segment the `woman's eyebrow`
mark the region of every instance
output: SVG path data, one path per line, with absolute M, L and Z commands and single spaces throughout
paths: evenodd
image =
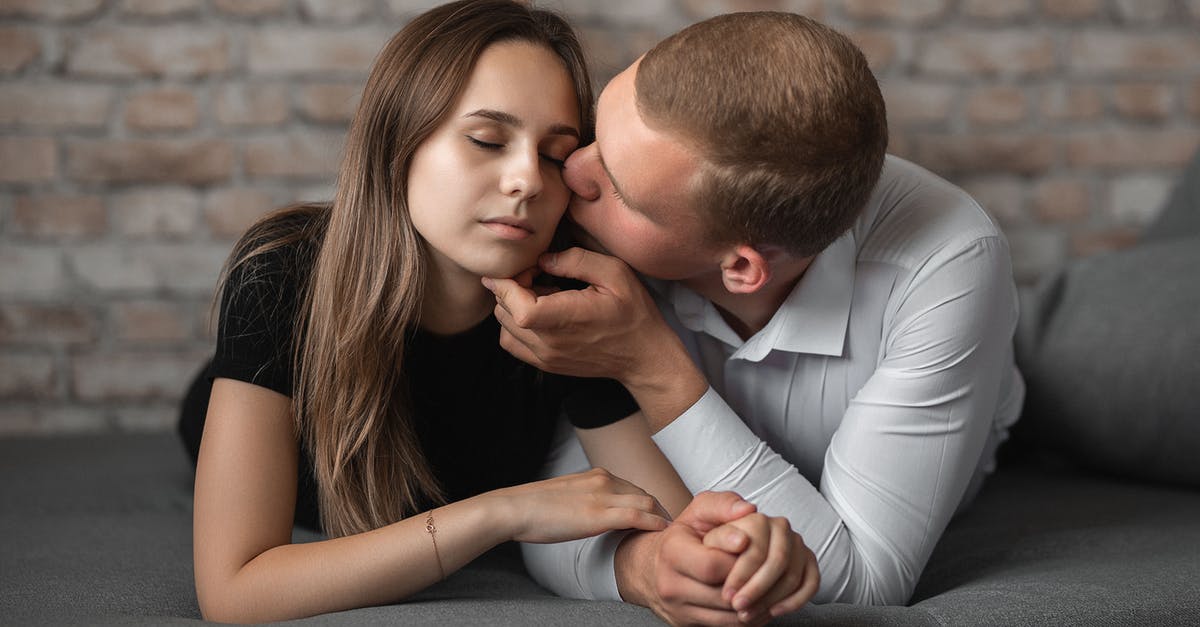
M 507 112 L 489 109 L 480 109 L 471 112 L 463 116 L 464 118 L 475 117 L 480 117 L 491 120 L 504 125 L 522 129 L 525 125 L 523 120 L 516 116 Z M 548 130 L 549 134 L 570 136 L 578 139 L 582 138 L 577 128 L 563 124 L 553 124 Z

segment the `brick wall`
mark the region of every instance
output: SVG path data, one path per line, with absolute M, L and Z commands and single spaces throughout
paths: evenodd
M 297 199 L 328 199 L 342 137 L 367 68 L 378 47 L 410 16 L 433 2 L 413 0 L 0 0 L 0 434 L 168 429 L 183 386 L 212 345 L 208 316 L 214 280 L 234 238 L 268 208 Z M 601 83 L 665 34 L 717 12 L 768 7 L 807 13 L 849 33 L 865 50 L 883 84 L 891 115 L 892 149 L 969 189 L 996 217 L 1011 237 L 1018 277 L 1027 282 L 1066 258 L 1130 245 L 1158 207 L 1175 172 L 1200 142 L 1200 0 L 567 0 L 541 4 L 564 9 L 582 30 Z

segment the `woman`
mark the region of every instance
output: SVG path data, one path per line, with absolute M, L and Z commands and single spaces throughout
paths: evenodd
M 511 1 L 489 0 L 447 4 L 415 18 L 380 52 L 349 133 L 333 204 L 290 207 L 261 220 L 240 241 L 224 274 L 217 352 L 211 367 L 189 394 L 180 428 L 197 458 L 194 524 L 195 580 L 200 609 L 206 619 L 241 622 L 278 620 L 397 601 L 439 580 L 502 541 L 558 542 L 625 528 L 664 529 L 668 515 L 653 497 L 633 484 L 600 470 L 531 483 L 551 446 L 554 427 L 562 410 L 576 423 L 640 447 L 619 474 L 644 486 L 677 512 L 691 497 L 645 435 L 645 425 L 635 407 L 615 383 L 578 382 L 536 372 L 499 348 L 493 296 L 480 283 L 481 276 L 510 277 L 530 268 L 549 244 L 570 195 L 560 175 L 564 159 L 591 133 L 591 91 L 578 41 L 562 19 Z M 330 540 L 291 545 L 292 520 L 313 525 L 318 519 Z

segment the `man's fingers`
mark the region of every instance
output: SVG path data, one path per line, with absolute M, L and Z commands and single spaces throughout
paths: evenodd
M 756 604 L 756 608 L 764 607 L 768 608 L 767 614 L 771 617 L 776 617 L 796 611 L 805 606 L 816 593 L 819 585 L 819 577 L 814 574 L 807 576 L 801 584 L 781 599 L 775 599 L 776 591 L 772 590 L 770 594 L 758 604 Z
M 729 525 L 724 525 L 704 534 L 703 545 L 733 554 L 738 554 L 745 550 L 749 542 L 749 538 L 746 533 L 736 527 Z
M 536 266 L 523 271 L 512 278 L 522 287 L 529 289 L 533 289 L 533 282 L 536 277 L 541 274 L 541 270 Z
M 676 520 L 687 524 L 699 533 L 706 533 L 712 529 L 756 511 L 756 507 L 733 492 L 703 492 L 697 495 Z
M 495 294 L 498 306 L 510 313 L 513 326 L 530 329 L 570 326 L 579 316 L 579 312 L 588 310 L 594 306 L 587 298 L 581 290 L 545 290 L 538 286 L 531 288 L 525 288 L 512 279 L 495 279 L 486 277 L 482 279 L 483 285 Z
M 528 345 L 515 335 L 501 322 L 502 326 L 500 336 L 499 343 L 502 348 L 518 359 L 526 363 L 540 368 L 542 362 Z M 507 314 L 498 305 L 495 312 L 498 319 L 503 315 L 507 318 Z
M 792 563 L 794 550 L 799 550 L 803 545 L 793 547 L 793 541 L 799 544 L 799 536 L 792 532 L 785 519 L 771 519 L 770 530 L 770 539 L 764 560 L 745 584 L 739 587 L 733 599 L 735 609 L 744 609 L 757 602 L 779 581 Z
M 493 293 L 498 304 L 519 320 L 528 315 L 533 309 L 537 301 L 537 296 L 531 289 L 524 287 L 515 280 L 483 277 L 482 284 Z
M 555 253 L 544 253 L 539 260 L 540 267 L 548 273 L 557 276 L 580 280 L 598 287 L 607 287 L 620 280 L 623 273 L 629 272 L 628 266 L 617 258 L 587 250 L 579 247 L 574 247 L 567 250 Z
M 767 612 L 772 616 L 778 616 L 799 609 L 815 594 L 819 580 L 816 571 L 815 559 L 805 546 L 793 552 L 792 562 L 787 571 L 762 598 L 752 605 L 754 611 Z
M 806 561 L 804 569 L 804 581 L 796 591 L 784 599 L 770 606 L 769 610 L 770 616 L 775 617 L 800 609 L 817 593 L 820 583 L 820 577 L 816 559 L 812 552 L 806 546 L 803 554 Z
M 668 603 L 712 610 L 724 611 L 732 613 L 731 605 L 721 598 L 719 587 L 708 585 L 689 578 L 676 576 L 669 579 L 660 580 L 658 593 L 661 599 Z
M 761 567 L 765 559 L 765 552 L 759 547 L 752 546 L 748 550 L 739 555 L 724 585 L 723 596 L 732 602 L 735 597 L 750 579 Z M 748 603 L 744 601 L 738 604 L 744 608 Z M 744 594 L 737 597 L 744 598 Z
M 804 593 L 805 588 L 800 577 L 789 574 L 782 577 L 768 593 L 753 606 L 755 611 L 764 611 L 774 616 L 788 613 L 803 606 L 807 599 Z
M 716 588 L 719 596 L 719 587 L 725 580 L 735 561 L 735 557 L 723 551 L 706 547 L 698 543 L 694 545 L 689 545 L 681 550 L 673 550 L 670 560 L 674 570 L 688 578 L 707 584 Z

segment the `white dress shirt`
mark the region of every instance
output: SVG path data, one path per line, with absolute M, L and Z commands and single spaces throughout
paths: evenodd
M 767 326 L 743 342 L 709 302 L 680 284 L 655 284 L 661 309 L 712 386 L 692 407 L 653 437 L 692 492 L 727 489 L 738 493 L 769 515 L 786 517 L 817 556 L 822 583 L 814 602 L 905 604 L 950 518 L 993 468 L 995 450 L 1019 415 L 1025 389 L 1013 362 L 1012 341 L 1018 310 L 1008 247 L 999 229 L 965 192 L 916 165 L 889 155 L 877 186 L 857 224 L 818 256 Z M 577 542 L 523 546 L 528 568 L 539 582 L 564 596 L 618 600 L 612 557 L 622 534 L 610 534 Z M 566 433 L 547 468 L 554 476 L 587 468 L 587 462 L 574 436 Z

